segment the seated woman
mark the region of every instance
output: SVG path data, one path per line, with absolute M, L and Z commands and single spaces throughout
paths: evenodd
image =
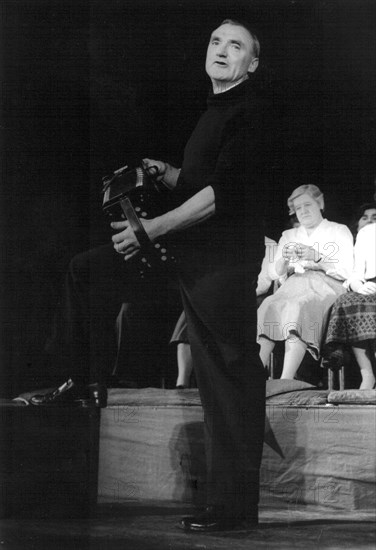
M 281 379 L 293 379 L 302 361 L 307 350 L 318 360 L 320 352 L 323 330 L 329 309 L 339 295 L 345 292 L 342 282 L 349 277 L 353 266 L 353 238 L 349 229 L 344 225 L 329 221 L 323 218 L 324 198 L 319 188 L 314 185 L 302 185 L 294 190 L 288 201 L 290 214 L 296 214 L 300 226 L 282 232 L 275 257 L 269 267 L 269 273 L 274 280 L 285 277 L 285 281 L 275 293 L 264 300 L 258 310 L 258 341 L 260 345 L 260 356 L 265 367 L 277 341 L 285 341 L 285 349 Z
M 353 230 L 354 239 L 356 239 L 357 233 L 365 226 L 372 223 L 376 223 L 376 202 L 366 203 L 361 205 L 358 209 L 356 213 L 355 222 L 349 227 Z
M 362 381 L 359 389 L 371 389 L 375 387 L 375 373 L 371 364 L 376 364 L 376 203 L 372 208 L 368 208 L 366 214 L 360 218 L 360 229 L 356 238 L 354 271 L 346 283 L 349 292 L 339 297 L 333 305 L 329 321 L 325 344 L 325 354 L 330 362 L 329 354 L 339 347 L 350 345 L 360 370 Z

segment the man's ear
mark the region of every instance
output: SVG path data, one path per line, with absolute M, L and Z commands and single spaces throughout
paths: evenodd
M 247 73 L 248 72 L 252 73 L 256 71 L 257 68 L 259 63 L 259 59 L 257 58 L 253 58 L 249 65 L 248 69 Z

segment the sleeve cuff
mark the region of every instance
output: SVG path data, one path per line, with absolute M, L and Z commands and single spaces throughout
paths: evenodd
M 215 200 L 215 214 L 221 216 L 228 213 L 229 209 L 228 195 L 224 191 L 222 186 L 218 184 L 208 181 L 208 185 L 211 186 L 214 192 Z

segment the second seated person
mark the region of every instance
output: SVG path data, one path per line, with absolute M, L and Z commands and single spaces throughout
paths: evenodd
M 258 309 L 258 341 L 260 345 L 260 358 L 266 367 L 276 342 L 285 341 L 283 368 L 281 378 L 293 379 L 308 349 L 315 359 L 319 358 L 323 331 L 330 307 L 345 290 L 343 283 L 350 275 L 353 265 L 353 237 L 347 226 L 323 219 L 324 201 L 323 194 L 317 186 L 309 184 L 298 186 L 287 200 L 291 215 L 296 214 L 300 226 L 284 231 L 278 245 L 275 257 L 269 267 L 270 276 L 275 280 L 285 278 L 284 282 L 274 294 L 266 298 Z
M 325 354 L 330 362 L 332 352 L 334 356 L 346 346 L 351 346 L 356 362 L 359 367 L 362 380 L 359 390 L 374 389 L 376 380 L 372 365 L 376 363 L 376 217 L 372 218 L 372 209 L 375 216 L 376 208 L 370 208 L 367 222 L 367 215 L 362 217 L 359 224 L 360 229 L 356 237 L 354 270 L 346 284 L 349 291 L 338 298 L 332 308 L 325 342 Z

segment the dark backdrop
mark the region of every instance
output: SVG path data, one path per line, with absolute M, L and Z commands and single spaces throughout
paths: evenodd
M 1 356 L 3 393 L 13 393 L 19 382 L 38 367 L 40 353 L 49 330 L 64 271 L 72 254 L 107 240 L 110 234 L 101 213 L 101 176 L 127 163 L 135 166 L 143 156 L 165 159 L 179 164 L 185 141 L 204 106 L 209 83 L 204 72 L 205 49 L 211 30 L 225 17 L 245 17 L 255 26 L 261 42 L 264 72 L 271 77 L 282 120 L 281 166 L 276 183 L 286 196 L 296 186 L 306 182 L 317 183 L 325 191 L 328 217 L 343 222 L 349 221 L 355 205 L 372 198 L 375 167 L 376 70 L 375 65 L 376 37 L 374 0 L 247 0 L 200 0 L 7 0 L 2 3 L 2 146 L 3 153 L 1 193 Z M 284 202 L 280 211 L 287 213 Z

